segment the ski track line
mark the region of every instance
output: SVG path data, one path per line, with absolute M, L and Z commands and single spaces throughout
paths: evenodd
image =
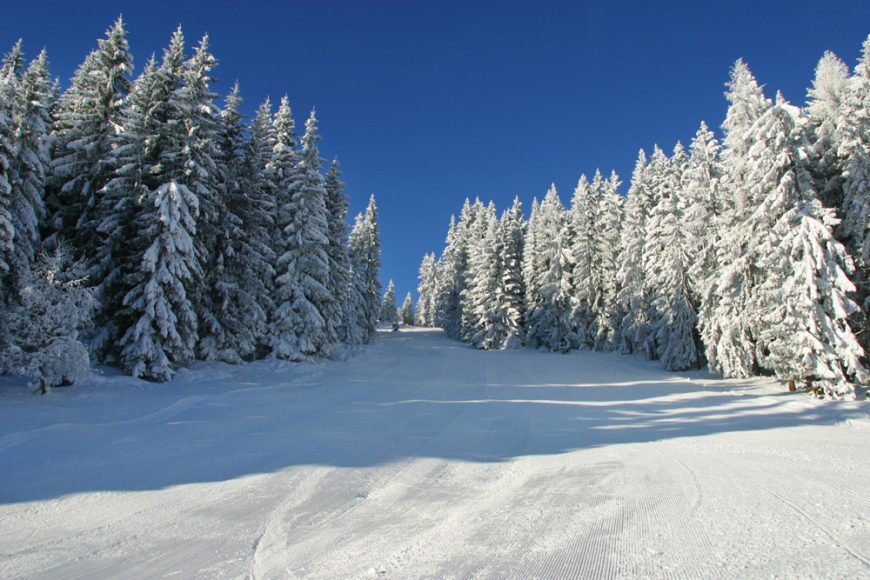
M 705 530 L 699 524 L 695 516 L 704 498 L 704 491 L 695 471 L 683 461 L 662 450 L 663 444 L 658 443 L 655 450 L 663 457 L 667 458 L 687 474 L 688 478 L 675 477 L 676 481 L 690 482 L 694 490 L 694 498 L 690 503 L 685 501 L 686 497 L 682 492 L 668 494 L 667 514 L 671 515 L 665 529 L 668 533 L 668 543 L 672 549 L 677 548 L 676 556 L 679 573 L 688 578 L 707 578 L 714 575 L 708 558 L 694 557 L 700 554 L 714 554 L 714 547 Z M 676 490 L 680 485 L 675 485 L 670 488 Z M 670 476 L 675 476 L 675 472 L 670 472 Z

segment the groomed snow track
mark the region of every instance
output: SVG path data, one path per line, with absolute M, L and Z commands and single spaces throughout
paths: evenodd
M 722 381 L 704 373 L 667 374 L 653 363 L 602 353 L 479 352 L 430 330 L 383 333 L 376 344 L 346 362 L 291 366 L 270 361 L 239 367 L 199 364 L 169 385 L 149 385 L 121 377 L 104 377 L 42 399 L 6 382 L 0 392 L 0 578 L 206 578 L 229 577 L 268 578 L 633 578 L 870 577 L 870 424 L 868 403 L 814 401 L 769 381 Z

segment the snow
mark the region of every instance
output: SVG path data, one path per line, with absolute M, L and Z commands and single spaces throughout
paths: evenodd
M 595 352 L 480 351 L 446 338 L 439 330 L 408 329 L 398 333 L 382 332 L 377 342 L 347 361 L 297 365 L 271 360 L 239 366 L 199 362 L 161 386 L 107 372 L 40 398 L 7 377 L 0 385 L 0 577 L 255 577 L 686 577 L 862 577 L 870 576 L 869 403 L 819 400 L 788 392 L 771 380 L 720 380 L 704 372 L 666 373 L 654 362 Z

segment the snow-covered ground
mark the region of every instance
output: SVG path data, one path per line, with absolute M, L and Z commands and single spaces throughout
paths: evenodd
M 768 381 L 722 381 L 703 373 L 666 374 L 654 363 L 602 353 L 481 352 L 445 338 L 439 331 L 383 332 L 380 341 L 347 362 L 296 366 L 267 361 L 239 367 L 204 363 L 184 372 L 169 386 L 106 375 L 40 399 L 6 379 L 0 391 L 0 578 L 184 577 L 525 577 L 870 577 L 870 404 L 862 402 L 815 401 Z

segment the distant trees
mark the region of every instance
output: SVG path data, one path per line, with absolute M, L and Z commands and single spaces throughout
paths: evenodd
M 170 380 L 178 366 L 199 358 L 236 363 L 268 355 L 291 360 L 339 356 L 343 344 L 364 344 L 372 340 L 380 311 L 380 244 L 374 196 L 349 237 L 346 223 L 348 202 L 337 161 L 322 174 L 317 120 L 312 110 L 299 144 L 287 96 L 273 116 L 268 98 L 247 124 L 242 115 L 240 86 L 234 84 L 221 110 L 211 87 L 216 62 L 205 35 L 189 55 L 179 26 L 159 61 L 152 57 L 134 80 L 124 21 L 119 18 L 77 70 L 68 88 L 61 93 L 51 79 L 44 50 L 25 68 L 21 41 L 15 44 L 0 64 L 0 296 L 6 316 L 0 317 L 0 345 L 4 370 L 27 374 L 42 389 L 81 377 L 91 360 L 120 365 L 135 376 L 161 381 Z
M 746 64 L 739 59 L 732 68 L 726 96 L 729 104 L 721 143 L 703 122 L 687 151 L 678 143 L 669 158 L 661 148 L 639 153 L 626 198 L 618 196 L 619 177 L 581 176 L 567 211 L 552 186 L 541 202 L 534 200 L 526 222 L 517 201 L 496 226 L 481 202 L 466 202 L 458 219 L 452 219 L 442 257 L 428 254 L 421 265 L 417 319 L 424 325 L 442 325 L 448 333 L 483 349 L 525 346 L 562 352 L 578 347 L 640 354 L 676 371 L 705 365 L 729 378 L 766 373 L 835 397 L 855 397 L 858 386 L 866 383 L 870 295 L 867 288 L 870 241 L 870 36 L 854 73 L 829 52 L 819 63 L 805 110 L 792 106 L 780 95 L 768 100 Z

